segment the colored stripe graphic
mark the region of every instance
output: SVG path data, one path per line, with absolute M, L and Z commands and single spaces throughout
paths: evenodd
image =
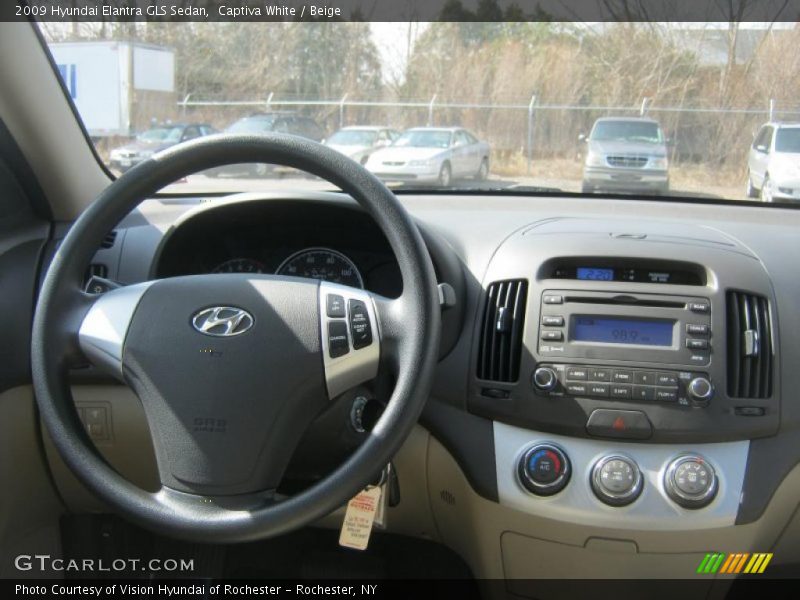
M 749 556 L 749 553 L 743 553 L 735 568 L 735 573 L 739 574 L 744 566 L 746 560 Z
M 757 573 L 763 573 L 773 556 L 773 553 L 767 553 L 764 558 L 759 567 Z
M 747 574 L 752 574 L 763 573 L 774 555 L 771 553 L 734 553 L 730 554 L 714 552 L 706 554 L 697 568 L 696 573 L 701 574 L 738 574 L 742 573 Z
M 719 572 L 724 573 L 728 572 L 728 570 L 733 562 L 735 555 L 736 554 L 730 554 L 727 559 L 723 565 L 721 571 Z
M 707 572 L 705 570 L 712 556 L 712 554 L 711 553 L 707 553 L 704 558 L 701 562 L 696 571 L 698 574 Z

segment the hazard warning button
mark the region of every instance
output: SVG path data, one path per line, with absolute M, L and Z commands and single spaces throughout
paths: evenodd
M 622 439 L 649 439 L 652 435 L 652 426 L 646 414 L 640 411 L 605 409 L 597 409 L 592 412 L 587 422 L 586 428 L 588 433 L 593 436 Z

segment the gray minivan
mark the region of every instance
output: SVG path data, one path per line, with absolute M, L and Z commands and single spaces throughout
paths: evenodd
M 584 167 L 582 189 L 584 193 L 599 191 L 611 191 L 665 193 L 669 190 L 669 180 L 667 150 L 667 141 L 658 122 L 648 118 L 604 117 L 596 121 L 588 138 L 581 136 L 581 140 L 587 143 Z

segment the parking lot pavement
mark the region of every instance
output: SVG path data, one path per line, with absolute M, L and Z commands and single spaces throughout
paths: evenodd
M 213 178 L 200 174 L 191 175 L 186 179 L 167 187 L 165 191 L 176 193 L 199 193 L 271 192 L 286 190 L 297 191 L 301 190 L 318 191 L 331 190 L 331 184 L 323 180 L 309 176 L 288 173 L 281 176 L 258 178 Z M 549 188 L 560 191 L 576 193 L 580 192 L 581 182 L 577 180 L 527 177 L 506 177 L 492 176 L 485 181 L 467 180 L 454 182 L 454 186 L 467 188 L 487 190 L 523 188 Z M 679 196 L 711 198 L 744 199 L 740 186 L 730 186 L 726 187 L 697 185 L 676 186 L 670 190 L 670 195 Z M 395 185 L 390 182 L 388 186 L 400 189 L 414 189 L 414 186 L 402 184 Z

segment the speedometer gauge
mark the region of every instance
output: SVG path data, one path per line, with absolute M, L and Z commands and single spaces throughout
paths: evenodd
M 224 262 L 218 265 L 213 269 L 212 273 L 266 273 L 266 267 L 258 261 L 246 258 L 236 258 Z
M 302 250 L 291 255 L 278 267 L 276 274 L 317 279 L 363 289 L 363 279 L 355 265 L 348 257 L 336 251 L 327 248 L 317 247 Z

